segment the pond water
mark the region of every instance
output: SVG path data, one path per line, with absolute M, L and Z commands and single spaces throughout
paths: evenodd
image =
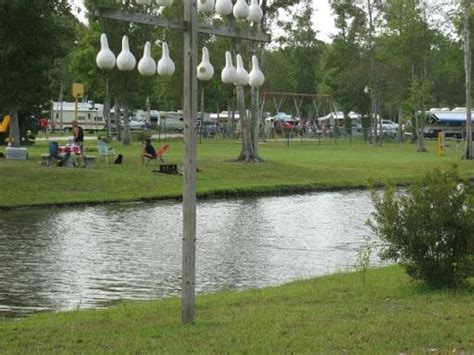
M 169 202 L 152 203 L 16 210 L 0 212 L 0 317 L 14 317 L 45 310 L 59 311 L 80 308 L 103 307 L 108 302 L 120 299 L 151 299 L 180 294 L 182 221 L 181 203 Z M 373 209 L 367 191 L 355 191 L 231 200 L 204 201 L 198 203 L 196 266 L 196 292 L 213 292 L 221 290 L 234 290 L 282 284 L 289 281 L 352 269 L 357 262 L 357 249 L 364 243 L 363 236 L 368 233 L 365 223 Z M 374 257 L 373 266 L 381 262 Z

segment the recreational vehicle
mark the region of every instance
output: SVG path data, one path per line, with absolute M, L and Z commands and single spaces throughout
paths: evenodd
M 74 102 L 53 102 L 53 108 L 51 112 L 51 125 L 53 128 L 67 131 L 72 129 L 72 122 L 77 119 L 78 122 L 81 127 L 86 130 L 104 130 L 106 127 L 106 123 L 103 116 L 103 104 L 95 104 L 91 102 L 81 103 L 83 102 L 78 103 L 77 108 L 77 117 L 76 114 L 76 107 Z
M 167 111 L 169 112 L 163 111 L 162 111 L 158 114 L 160 114 L 161 124 L 162 129 L 166 131 L 175 131 L 182 132 L 184 129 L 184 123 L 183 112 L 177 111 L 179 112 Z
M 466 112 L 465 108 L 456 108 L 451 111 L 443 110 L 431 110 L 428 112 L 426 112 L 426 123 L 424 132 L 425 136 L 430 137 L 437 137 L 438 132 L 443 132 L 447 136 L 452 136 L 457 138 L 461 138 L 466 124 Z
M 160 112 L 156 110 L 150 110 L 148 116 L 148 111 L 144 110 L 137 110 L 135 114 L 136 120 L 144 120 L 150 128 L 158 128 L 160 124 Z

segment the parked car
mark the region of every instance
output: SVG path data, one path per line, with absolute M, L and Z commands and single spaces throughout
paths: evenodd
M 390 120 L 382 119 L 382 132 L 384 136 L 388 136 L 393 137 L 397 135 L 398 133 L 398 124 Z M 379 133 L 380 132 L 380 128 L 378 128 Z
M 139 130 L 147 128 L 147 124 L 145 120 L 138 117 L 130 117 L 129 124 L 130 129 L 133 130 Z

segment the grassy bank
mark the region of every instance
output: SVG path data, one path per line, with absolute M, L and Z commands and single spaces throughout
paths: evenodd
M 240 143 L 234 140 L 215 139 L 203 140 L 198 146 L 198 164 L 200 168 L 197 179 L 197 189 L 200 196 L 276 193 L 367 186 L 368 180 L 383 181 L 389 179 L 397 183 L 409 183 L 435 167 L 447 168 L 454 163 L 458 164 L 462 174 L 469 177 L 474 176 L 474 163 L 460 160 L 461 152 L 453 146 L 444 157 L 437 157 L 434 142 L 428 142 L 429 153 L 417 153 L 413 144 L 386 143 L 381 149 L 362 142 L 337 141 L 329 140 L 307 142 L 293 141 L 288 148 L 285 141 L 261 143 L 259 147 L 261 155 L 267 162 L 260 164 L 246 164 L 231 162 L 239 155 Z M 124 163 L 120 165 L 102 163 L 95 169 L 72 169 L 56 167 L 41 167 L 38 163 L 40 155 L 47 152 L 47 142 L 42 141 L 29 148 L 29 161 L 0 160 L 0 176 L 2 187 L 0 191 L 0 208 L 48 204 L 77 203 L 111 201 L 127 201 L 144 199 L 177 198 L 182 194 L 182 179 L 180 175 L 172 176 L 155 175 L 150 171 L 158 167 L 151 165 L 142 167 L 139 163 L 140 144 L 135 142 L 126 147 L 118 143 L 114 144 L 117 151 L 124 155 Z M 181 140 L 167 141 L 171 146 L 165 157 L 167 162 L 182 165 L 183 153 L 183 144 Z M 85 146 L 95 146 L 95 142 L 87 141 Z
M 198 296 L 196 324 L 184 327 L 180 326 L 180 301 L 176 298 L 148 302 L 126 303 L 103 310 L 89 310 L 50 314 L 39 314 L 20 321 L 0 321 L 0 353 L 101 353 L 110 352 L 133 353 L 339 353 L 347 352 L 352 353 L 474 353 L 474 303 L 473 299 L 474 281 L 466 289 L 455 291 L 429 291 L 416 284 L 410 283 L 402 270 L 396 267 L 369 270 L 367 286 L 363 287 L 358 273 L 339 274 L 291 283 L 280 287 L 259 289 L 242 292 L 209 294 Z

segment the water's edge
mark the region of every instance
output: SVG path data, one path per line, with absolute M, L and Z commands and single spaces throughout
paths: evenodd
M 362 185 L 343 186 L 337 185 L 330 186 L 312 185 L 283 185 L 266 188 L 257 189 L 253 188 L 245 189 L 219 190 L 213 190 L 205 192 L 196 192 L 197 199 L 203 201 L 230 198 L 263 197 L 275 197 L 322 192 L 336 192 L 369 190 L 372 185 Z M 170 202 L 182 201 L 182 195 L 163 195 L 154 197 L 145 197 L 134 199 L 120 199 L 81 201 L 71 201 L 51 203 L 47 202 L 43 202 L 32 204 L 21 204 L 13 206 L 0 205 L 0 211 L 4 211 L 41 208 L 79 207 L 92 207 L 104 205 L 133 203 Z M 398 188 L 408 187 L 410 183 L 393 183 Z M 377 183 L 372 187 L 379 188 L 386 186 L 383 183 Z

